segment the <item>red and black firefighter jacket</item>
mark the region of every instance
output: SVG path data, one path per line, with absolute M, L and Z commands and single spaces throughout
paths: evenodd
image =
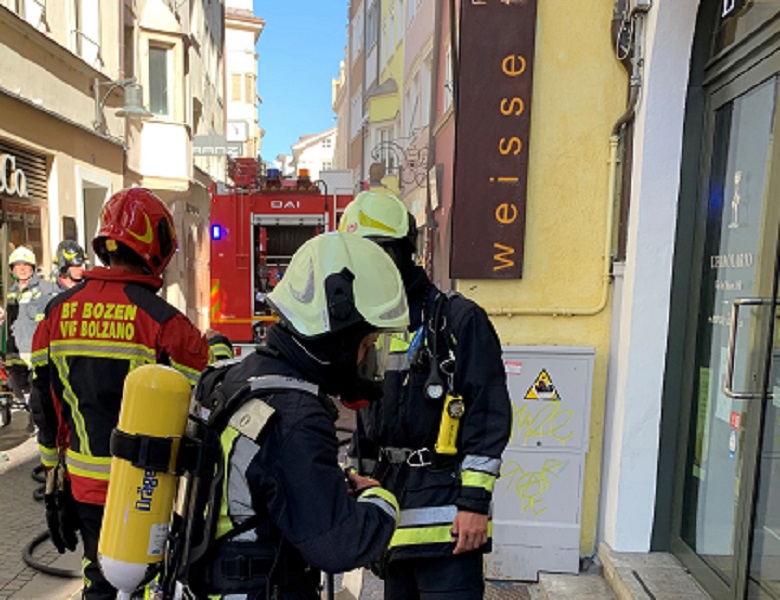
M 181 313 L 156 294 L 162 282 L 159 277 L 133 274 L 123 270 L 97 267 L 84 274 L 85 282 L 55 297 L 50 303 L 33 339 L 32 367 L 34 376 L 31 404 L 34 419 L 39 429 L 38 440 L 43 464 L 49 468 L 55 465 L 63 450 L 76 501 L 104 505 L 108 485 L 110 465 L 110 435 L 118 421 L 125 377 L 131 370 L 146 364 L 156 363 L 169 365 L 184 374 L 193 386 L 207 364 L 209 351 L 207 343 L 195 326 Z

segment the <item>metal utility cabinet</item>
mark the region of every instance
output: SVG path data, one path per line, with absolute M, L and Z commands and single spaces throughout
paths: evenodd
M 576 347 L 531 347 L 505 346 L 503 354 L 513 412 L 512 436 L 504 453 L 500 476 L 495 485 L 493 515 L 493 552 L 487 556 L 486 574 L 489 579 L 510 580 L 537 580 L 539 571 L 578 573 L 584 467 L 589 439 L 590 410 L 593 381 L 594 348 Z

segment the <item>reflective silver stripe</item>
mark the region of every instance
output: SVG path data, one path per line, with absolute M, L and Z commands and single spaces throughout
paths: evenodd
M 390 353 L 386 360 L 386 371 L 402 371 L 409 370 L 410 366 L 410 359 L 406 353 Z
M 309 393 L 316 396 L 319 392 L 318 386 L 309 382 L 299 379 L 276 375 L 269 375 L 267 376 L 253 377 L 248 380 L 252 391 L 261 391 L 265 389 L 276 389 L 280 388 L 285 389 L 297 390 Z
M 457 506 L 453 505 L 447 505 L 443 506 L 411 509 L 402 509 L 400 517 L 399 527 L 412 527 L 447 524 L 453 522 L 457 514 Z
M 396 510 L 391 504 L 381 497 L 373 495 L 375 496 L 362 496 L 357 499 L 358 503 L 370 503 L 375 505 L 382 510 L 395 521 L 398 517 Z
M 69 451 L 66 455 L 66 464 L 75 468 L 85 471 L 100 473 L 110 473 L 110 462 L 106 463 L 88 462 L 75 459 Z M 108 461 L 111 459 L 106 457 Z
M 246 473 L 250 464 L 260 450 L 259 446 L 247 438 L 238 435 L 232 449 L 228 476 L 227 497 L 227 511 L 232 523 L 237 526 L 256 514 L 252 506 L 252 500 L 249 487 L 246 482 Z M 240 534 L 232 539 L 238 541 L 257 542 L 257 531 L 253 528 Z
M 475 455 L 466 455 L 462 463 L 461 470 L 465 471 L 466 470 L 477 471 L 497 476 L 499 475 L 501 463 L 501 459 Z

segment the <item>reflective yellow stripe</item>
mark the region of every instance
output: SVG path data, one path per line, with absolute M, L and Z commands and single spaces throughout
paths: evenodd
M 397 514 L 400 510 L 399 505 L 395 496 L 393 493 L 381 487 L 373 487 L 365 491 L 360 497 L 363 498 L 374 496 L 381 498 L 390 504 L 395 510 Z
M 69 369 L 67 365 L 65 356 L 52 356 L 55 365 L 57 369 L 60 381 L 63 385 L 63 398 L 70 407 L 73 420 L 80 443 L 80 447 L 87 455 L 91 455 L 89 444 L 89 440 L 83 416 L 79 409 L 79 401 L 72 388 L 68 377 Z
M 448 543 L 452 541 L 451 529 L 452 524 L 444 525 L 408 528 L 401 528 L 397 529 L 391 540 L 389 547 L 393 547 L 439 543 Z M 492 521 L 488 521 L 488 538 L 492 538 Z
M 222 496 L 220 504 L 217 525 L 216 538 L 218 539 L 232 530 L 234 526 L 228 512 L 228 483 L 230 468 L 230 457 L 233 446 L 240 435 L 238 431 L 232 427 L 228 426 L 221 436 L 220 440 L 223 454 L 224 464 L 224 476 L 222 484 Z
M 106 457 L 94 456 L 81 453 L 68 449 L 66 453 L 66 462 L 69 473 L 79 476 L 94 479 L 105 481 L 109 481 L 111 457 Z
M 103 456 L 87 455 L 68 448 L 67 453 L 68 458 L 90 465 L 105 467 L 107 471 L 110 466 L 111 460 L 110 456 Z
M 189 381 L 191 385 L 195 385 L 197 382 L 200 375 L 200 371 L 196 369 L 189 367 L 171 360 L 171 366 L 183 374 Z
M 44 349 L 36 351 L 31 354 L 31 363 L 33 367 L 36 367 L 44 365 L 48 362 L 48 348 L 44 348 Z
M 358 497 L 358 502 L 363 502 L 372 503 L 376 505 L 393 519 L 398 526 L 399 516 L 400 509 L 396 498 L 392 493 L 385 489 L 380 487 L 374 487 L 366 490 Z
M 41 462 L 44 466 L 49 467 L 53 467 L 57 465 L 58 461 L 58 456 L 57 449 L 43 446 L 39 444 L 39 450 Z
M 54 340 L 50 343 L 52 356 L 57 355 L 71 355 L 105 357 L 127 359 L 142 357 L 153 363 L 156 359 L 155 350 L 142 344 L 116 341 L 81 339 Z
M 493 492 L 494 486 L 496 479 L 494 475 L 473 471 L 463 471 L 461 475 L 463 486 L 472 487 L 477 487 L 482 488 L 491 493 Z
M 220 360 L 224 360 L 233 358 L 233 354 L 228 345 L 221 343 L 217 343 L 219 344 L 215 344 L 209 348 L 209 362 L 212 363 L 216 362 Z
M 77 467 L 69 463 L 68 466 L 68 471 L 70 474 L 86 478 L 94 479 L 104 481 L 110 481 L 110 473 L 101 473 Z
M 391 334 L 390 347 L 389 351 L 392 353 L 397 353 L 406 352 L 410 345 L 406 335 L 402 333 L 402 336 L 398 334 Z

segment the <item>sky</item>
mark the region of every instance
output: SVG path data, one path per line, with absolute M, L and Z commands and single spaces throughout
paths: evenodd
M 337 124 L 331 105 L 331 80 L 339 75 L 339 62 L 343 60 L 346 41 L 347 11 L 348 0 L 254 0 L 254 14 L 265 20 L 265 27 L 256 46 L 259 54 L 258 73 L 258 92 L 263 101 L 259 106 L 260 125 L 266 132 L 262 142 L 262 156 L 265 161 L 273 161 L 278 154 L 291 154 L 291 146 L 300 136 L 323 131 Z

